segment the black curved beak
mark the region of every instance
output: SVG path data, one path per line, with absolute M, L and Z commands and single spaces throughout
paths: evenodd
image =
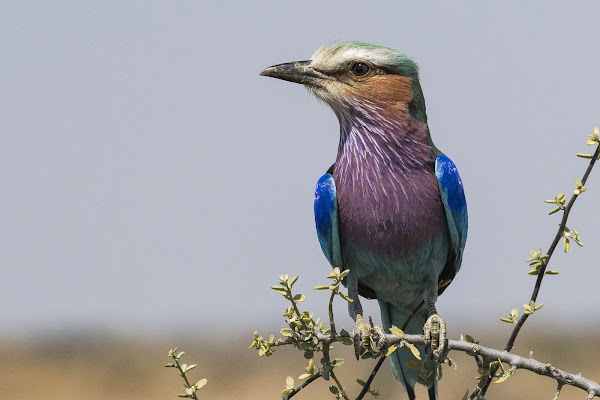
M 309 66 L 311 62 L 310 60 L 306 61 L 300 61 L 275 65 L 264 69 L 260 74 L 262 76 L 272 77 L 292 82 L 312 86 L 323 87 L 323 81 L 328 78 L 328 76 L 320 72 L 313 69 Z

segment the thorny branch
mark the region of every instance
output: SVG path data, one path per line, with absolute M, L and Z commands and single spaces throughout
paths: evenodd
M 535 302 L 537 299 L 545 273 L 547 267 L 556 247 L 563 236 L 568 218 L 571 210 L 580 193 L 575 192 L 571 197 L 564 209 L 562 218 L 556 234 L 546 254 L 547 257 L 543 263 L 538 274 L 530 301 Z M 525 322 L 531 314 L 524 313 L 517 322 L 505 347 L 505 351 L 508 352 L 512 350 L 516 338 Z M 479 395 L 484 396 L 498 368 L 493 369 L 485 382 L 471 394 L 470 399 L 476 399 Z M 596 161 L 600 155 L 600 145 L 598 145 L 580 182 L 584 186 L 594 166 Z
M 473 355 L 481 357 L 485 360 L 498 360 L 509 365 L 511 375 L 519 369 L 531 371 L 539 375 L 546 376 L 556 381 L 559 388 L 565 385 L 572 386 L 583 390 L 587 392 L 590 399 L 594 397 L 600 397 L 600 384 L 582 376 L 581 373 L 575 374 L 567 372 L 555 367 L 550 364 L 541 362 L 532 358 L 526 358 L 509 352 L 505 350 L 500 350 L 484 346 L 461 339 L 462 340 L 448 340 L 448 350 L 464 352 L 469 355 Z M 386 343 L 388 346 L 395 345 L 400 345 L 403 341 L 415 345 L 424 345 L 425 341 L 423 335 L 415 335 L 405 334 L 403 339 L 391 334 L 386 334 Z M 318 340 L 326 346 L 332 342 L 330 335 L 316 334 Z M 364 389 L 355 400 L 361 400 L 368 390 Z M 290 340 L 278 342 L 277 345 L 284 345 L 291 344 Z M 310 378 L 311 382 L 321 375 L 317 373 Z M 286 399 L 290 398 L 300 390 L 300 388 L 296 388 L 294 393 L 289 395 Z M 301 388 L 304 388 L 309 382 L 302 383 Z

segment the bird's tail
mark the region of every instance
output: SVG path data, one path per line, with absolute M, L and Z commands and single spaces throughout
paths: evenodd
M 421 361 L 417 360 L 411 352 L 406 349 L 399 349 L 389 356 L 392 370 L 395 379 L 403 384 L 410 400 L 415 400 L 415 392 L 414 388 L 417 382 L 423 384 L 428 387 L 429 400 L 437 400 L 437 378 L 441 378 L 441 370 L 438 363 L 426 356 L 424 346 L 417 346 L 421 355 Z M 412 310 L 401 310 L 384 301 L 379 301 L 382 315 L 383 328 L 386 330 L 394 326 L 401 328 L 408 318 Z M 413 317 L 404 333 L 415 334 L 422 334 L 424 325 L 427 319 L 427 310 L 423 306 Z

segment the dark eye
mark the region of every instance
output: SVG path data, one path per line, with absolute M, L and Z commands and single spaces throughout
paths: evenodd
M 351 72 L 356 76 L 360 77 L 364 76 L 368 74 L 370 70 L 370 66 L 367 64 L 363 62 L 357 62 L 351 65 Z

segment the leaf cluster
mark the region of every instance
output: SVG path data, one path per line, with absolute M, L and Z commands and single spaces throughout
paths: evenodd
M 190 384 L 188 377 L 186 374 L 197 366 L 196 364 L 186 365 L 188 364 L 180 364 L 179 360 L 180 360 L 185 353 L 184 351 L 180 351 L 176 348 L 169 350 L 168 356 L 174 360 L 174 362 L 169 363 L 164 366 L 170 368 L 174 368 L 178 369 L 180 375 L 183 379 L 185 383 L 185 394 L 178 394 L 177 396 L 181 398 L 189 398 L 193 399 L 198 400 L 196 393 L 199 389 L 203 388 L 207 383 L 207 379 L 204 378 L 199 380 L 194 384 Z

